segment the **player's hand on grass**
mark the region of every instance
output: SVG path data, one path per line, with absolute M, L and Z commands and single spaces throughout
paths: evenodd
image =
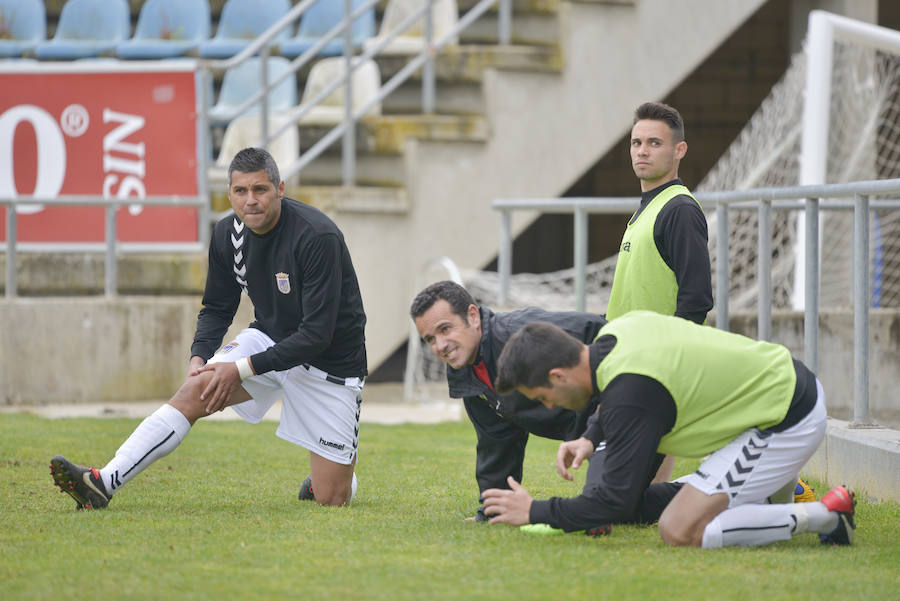
M 532 496 L 511 476 L 506 479 L 511 489 L 487 489 L 482 494 L 484 501 L 485 515 L 492 516 L 488 523 L 505 523 L 516 526 L 529 524 Z
M 583 460 L 590 457 L 594 450 L 594 444 L 584 436 L 575 440 L 564 442 L 560 444 L 557 455 L 556 462 L 556 469 L 558 474 L 565 479 L 570 481 L 574 478 L 567 468 L 578 469 L 583 461 Z
M 213 372 L 213 376 L 200 396 L 201 401 L 205 401 L 207 415 L 224 409 L 234 393 L 240 386 L 242 381 L 236 364 L 232 362 L 208 363 L 196 371 L 198 373 Z

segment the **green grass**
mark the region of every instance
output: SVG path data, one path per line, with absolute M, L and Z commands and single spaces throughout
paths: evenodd
M 706 550 L 666 548 L 654 528 L 615 526 L 610 537 L 596 539 L 580 535 L 532 537 L 513 528 L 462 522 L 475 509 L 477 493 L 474 481 L 474 434 L 467 422 L 429 426 L 362 426 L 358 497 L 348 509 L 325 508 L 296 500 L 297 487 L 308 471 L 307 452 L 274 436 L 275 423 L 210 422 L 198 424 L 180 448 L 133 480 L 104 511 L 75 511 L 74 501 L 53 488 L 48 469 L 50 456 L 63 451 L 72 461 L 102 464 L 139 422 L 122 419 L 49 420 L 25 415 L 2 415 L 0 421 L 0 595 L 3 600 L 36 599 L 479 599 L 634 599 L 799 600 L 900 599 L 900 507 L 859 501 L 857 545 L 851 548 L 824 548 L 812 534 L 766 548 Z M 556 442 L 531 438 L 524 483 L 536 497 L 577 494 L 582 484 L 559 480 L 552 466 Z M 693 469 L 694 463 L 678 463 L 676 474 Z M 813 483 L 821 495 L 825 484 Z

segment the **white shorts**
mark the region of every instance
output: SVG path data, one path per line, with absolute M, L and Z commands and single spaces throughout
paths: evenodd
M 277 435 L 331 461 L 342 464 L 351 464 L 357 455 L 361 394 L 364 383 L 363 378 L 336 378 L 312 366 L 300 365 L 283 371 L 272 371 L 247 378 L 242 385 L 252 398 L 231 407 L 246 421 L 257 424 L 277 400 L 282 399 L 282 409 Z M 208 362 L 236 361 L 263 351 L 276 343 L 266 334 L 254 328 L 247 328 L 240 332 L 236 339 L 218 351 Z M 334 383 L 339 379 L 343 384 Z
M 800 471 L 817 449 L 824 437 L 826 429 L 825 395 L 820 383 L 816 380 L 818 397 L 814 408 L 797 424 L 781 432 L 760 431 L 754 427 L 745 431 L 724 447 L 713 453 L 704 460 L 696 472 L 682 480 L 708 495 L 726 492 L 729 496 L 729 507 L 752 503 L 765 503 L 767 498 L 783 487 L 797 479 Z

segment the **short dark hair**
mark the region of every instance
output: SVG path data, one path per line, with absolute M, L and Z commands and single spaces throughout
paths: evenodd
M 674 141 L 677 143 L 685 140 L 684 122 L 679 112 L 674 108 L 666 104 L 658 102 L 646 102 L 638 107 L 635 111 L 633 125 L 642 120 L 655 120 L 665 122 L 670 128 L 673 133 Z
M 505 345 L 498 360 L 498 374 L 495 380 L 495 388 L 499 394 L 507 394 L 521 386 L 529 388 L 549 386 L 549 370 L 560 367 L 567 368 L 576 366 L 579 362 L 584 344 L 557 326 L 546 322 L 533 322 L 524 326 L 511 336 Z
M 458 315 L 465 321 L 467 317 L 468 307 L 475 304 L 473 297 L 463 286 L 451 281 L 441 281 L 430 285 L 417 294 L 411 303 L 410 314 L 413 320 L 418 318 L 431 308 L 439 300 L 444 300 L 448 302 L 454 314 Z
M 249 173 L 264 170 L 272 183 L 277 188 L 281 181 L 279 170 L 277 164 L 271 154 L 264 149 L 260 148 L 249 147 L 243 149 L 236 154 L 230 163 L 227 174 L 228 184 L 230 188 L 233 171 L 238 171 L 242 173 Z

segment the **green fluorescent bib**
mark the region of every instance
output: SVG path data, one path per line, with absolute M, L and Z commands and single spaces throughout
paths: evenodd
M 638 217 L 630 222 L 626 228 L 618 256 L 606 318 L 611 320 L 633 310 L 648 310 L 667 315 L 675 315 L 678 288 L 675 275 L 660 255 L 655 243 L 653 233 L 656 220 L 663 207 L 675 196 L 684 195 L 694 197 L 684 185 L 673 185 L 666 188 L 650 201 Z
M 676 421 L 671 431 L 661 439 L 657 452 L 682 457 L 700 457 L 723 447 L 745 430 L 752 427 L 764 429 L 780 423 L 787 413 L 796 387 L 796 374 L 790 353 L 785 347 L 700 325 L 681 318 L 664 316 L 648 311 L 635 311 L 609 323 L 600 330 L 598 337 L 611 333 L 617 340 L 615 347 L 601 362 L 594 375 L 601 392 L 618 374 L 629 373 L 648 376 L 661 383 L 673 397 L 677 410 Z

